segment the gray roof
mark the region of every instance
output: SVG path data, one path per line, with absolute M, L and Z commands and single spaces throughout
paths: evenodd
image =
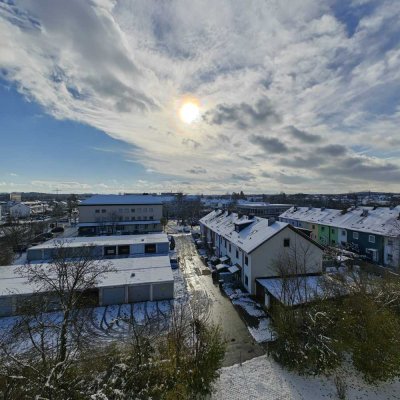
M 163 201 L 162 197 L 150 195 L 94 195 L 89 198 L 82 201 L 78 206 L 93 205 L 154 205 L 161 205 Z
M 111 265 L 114 271 L 107 272 L 95 286 L 98 287 L 109 287 L 125 285 L 144 284 L 154 283 L 173 282 L 173 276 L 170 264 L 170 259 L 168 255 L 154 255 L 150 257 L 139 257 L 117 258 L 101 261 Z M 28 295 L 33 293 L 39 289 L 33 284 L 29 284 L 26 278 L 17 274 L 17 268 L 21 266 L 10 265 L 12 266 L 4 266 L 0 268 L 0 296 L 8 296 L 16 294 L 23 294 Z M 41 265 L 45 268 L 49 265 L 46 263 L 35 263 Z
M 149 243 L 169 243 L 167 234 L 163 233 L 158 234 L 130 235 L 100 236 L 90 237 L 75 237 L 49 240 L 39 245 L 29 248 L 29 250 L 38 250 L 58 247 L 62 244 L 63 247 L 67 247 L 98 246 L 119 245 Z
M 255 217 L 249 220 L 247 216 L 238 217 L 238 214 L 234 213 L 223 212 L 220 210 L 214 210 L 200 220 L 203 225 L 225 238 L 240 248 L 247 253 L 249 253 L 254 250 L 260 245 L 268 240 L 280 231 L 286 228 L 289 224 L 277 221 L 268 226 L 268 219 Z M 239 232 L 235 232 L 235 224 L 239 225 L 248 223 L 249 225 L 245 227 Z
M 392 208 L 386 207 L 359 207 L 347 210 L 343 215 L 342 210 L 334 209 L 315 208 L 307 207 L 293 207 L 281 214 L 280 218 L 318 224 L 335 227 L 363 232 L 380 235 L 393 237 L 400 236 L 400 220 L 398 219 L 400 214 L 400 206 Z

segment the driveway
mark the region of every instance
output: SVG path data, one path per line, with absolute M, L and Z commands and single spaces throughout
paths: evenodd
M 211 318 L 214 323 L 221 325 L 225 337 L 227 341 L 227 349 L 224 361 L 224 366 L 228 366 L 245 361 L 266 353 L 262 347 L 254 341 L 245 324 L 227 297 L 222 294 L 218 286 L 213 284 L 209 269 L 201 261 L 190 235 L 175 235 L 177 253 L 181 259 L 180 267 L 186 282 L 188 291 L 192 293 L 199 292 L 207 296 L 211 302 Z

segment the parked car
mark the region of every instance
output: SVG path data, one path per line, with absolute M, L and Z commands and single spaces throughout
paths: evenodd
M 57 233 L 64 232 L 64 228 L 62 227 L 56 227 L 52 229 L 51 232 L 53 233 Z
M 170 260 L 172 270 L 173 269 L 178 269 L 179 267 L 179 258 L 177 257 L 172 257 Z

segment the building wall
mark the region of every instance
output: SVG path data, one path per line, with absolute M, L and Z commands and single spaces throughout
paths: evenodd
M 375 249 L 378 251 L 377 258 L 371 260 L 380 263 L 384 263 L 384 237 L 377 235 L 371 235 L 367 233 L 354 231 L 355 230 L 347 230 L 347 241 L 351 247 L 351 249 L 361 254 L 367 254 L 366 249 Z M 369 237 L 371 236 L 375 237 L 375 243 L 369 241 Z M 358 234 L 358 238 L 354 237 Z
M 142 205 L 133 204 L 129 205 L 79 205 L 79 219 L 80 223 L 103 222 L 112 222 L 135 221 L 143 221 L 160 220 L 162 217 L 162 205 Z
M 306 251 L 307 259 L 306 273 L 322 273 L 322 256 L 323 252 L 320 248 L 291 229 L 286 228 L 259 247 L 250 254 L 249 262 L 249 266 L 244 268 L 244 273 L 249 275 L 249 285 L 248 289 L 251 294 L 255 294 L 255 279 L 265 277 L 277 276 L 278 272 L 276 268 L 276 264 L 280 258 L 289 256 L 289 255 L 298 257 L 298 262 L 300 266 L 302 258 Z M 284 247 L 284 239 L 290 239 L 290 247 Z
M 400 267 L 400 238 L 385 237 L 384 240 L 384 264 L 397 269 Z

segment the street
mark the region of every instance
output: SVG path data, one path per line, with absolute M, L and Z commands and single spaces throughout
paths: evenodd
M 190 235 L 175 235 L 177 253 L 180 258 L 180 267 L 186 282 L 187 288 L 190 293 L 200 293 L 208 297 L 211 303 L 211 316 L 212 322 L 220 325 L 227 342 L 227 349 L 223 365 L 228 366 L 256 357 L 265 353 L 262 347 L 253 340 L 244 322 L 241 318 L 228 298 L 222 294 L 218 286 L 213 284 L 210 271 L 201 261 Z

